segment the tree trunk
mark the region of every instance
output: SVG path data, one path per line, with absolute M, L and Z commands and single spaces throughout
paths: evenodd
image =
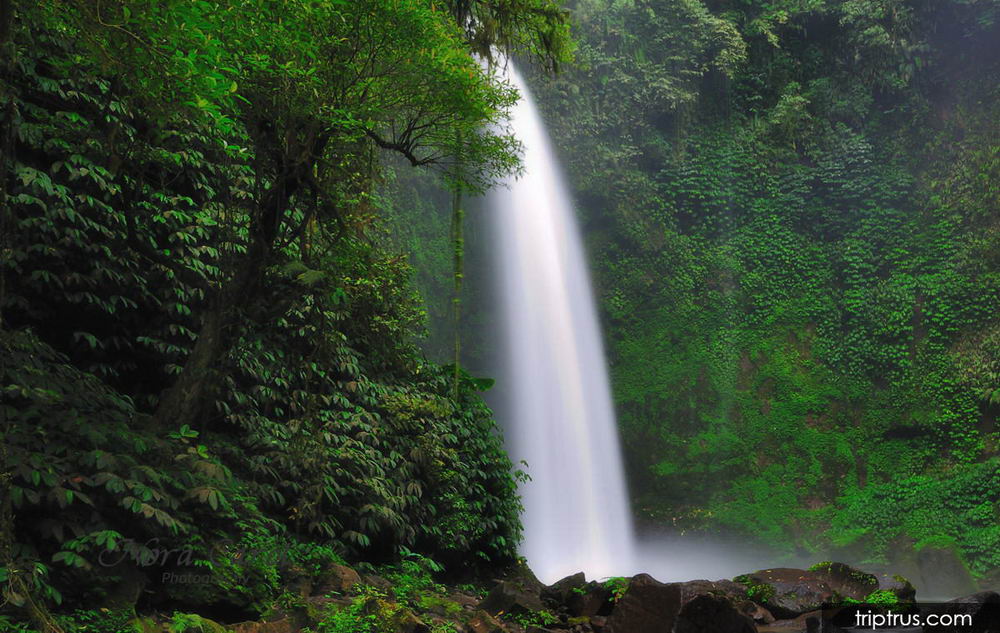
M 258 203 L 257 213 L 250 225 L 251 242 L 232 278 L 219 292 L 203 317 L 202 326 L 194 347 L 183 368 L 177 381 L 163 393 L 151 421 L 154 430 L 196 424 L 215 385 L 215 367 L 228 350 L 230 331 L 235 316 L 240 308 L 250 305 L 259 293 L 261 282 L 292 199 L 299 187 L 306 181 L 328 140 L 328 136 L 310 132 L 303 143 L 290 150 L 286 147 L 284 155 L 275 162 L 282 166 L 278 171 L 280 175 Z M 295 163 L 290 162 L 290 156 L 301 157 Z
M 228 349 L 229 330 L 239 309 L 249 305 L 257 293 L 271 246 L 257 240 L 245 255 L 233 278 L 221 289 L 204 314 L 196 342 L 177 380 L 162 394 L 152 419 L 153 429 L 175 428 L 196 424 L 208 398 L 212 393 L 216 384 L 216 367 Z

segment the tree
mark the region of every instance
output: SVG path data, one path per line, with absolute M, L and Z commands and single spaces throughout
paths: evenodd
M 528 52 L 554 65 L 568 53 L 565 17 L 550 0 L 532 0 L 513 5 L 484 2 L 443 6 L 429 0 L 384 0 L 315 2 L 260 0 L 236 2 L 59 2 L 23 10 L 22 19 L 43 18 L 89 43 L 97 71 L 114 70 L 153 115 L 169 119 L 181 109 L 210 121 L 220 143 L 250 146 L 253 195 L 225 211 L 228 228 L 244 242 L 241 252 L 234 253 L 217 285 L 204 288 L 212 296 L 194 347 L 177 381 L 163 393 L 152 422 L 157 426 L 188 424 L 197 417 L 211 384 L 211 369 L 224 349 L 234 316 L 259 295 L 263 272 L 273 263 L 273 254 L 289 247 L 309 227 L 332 232 L 342 223 L 344 206 L 369 194 L 376 163 L 371 146 L 402 153 L 412 165 L 439 167 L 458 189 L 483 190 L 517 165 L 517 141 L 501 128 L 505 113 L 517 94 L 469 54 L 496 46 Z

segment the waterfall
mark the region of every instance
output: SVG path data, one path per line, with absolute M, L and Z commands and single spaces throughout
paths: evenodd
M 543 125 L 524 80 L 508 65 L 508 77 L 522 95 L 509 122 L 524 147 L 524 174 L 491 192 L 487 201 L 498 242 L 495 261 L 504 334 L 503 365 L 500 374 L 504 401 L 498 406 L 513 461 L 525 460 L 531 480 L 521 484 L 525 538 L 520 551 L 539 578 L 549 583 L 582 569 L 590 579 L 634 573 L 634 537 L 602 342 L 586 262 L 572 205 Z

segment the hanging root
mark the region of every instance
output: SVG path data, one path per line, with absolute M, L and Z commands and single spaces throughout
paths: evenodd
M 57 622 L 45 606 L 33 598 L 32 589 L 17 570 L 9 574 L 7 587 L 4 588 L 0 608 L 10 602 L 24 610 L 29 620 L 40 633 L 66 633 L 65 629 Z

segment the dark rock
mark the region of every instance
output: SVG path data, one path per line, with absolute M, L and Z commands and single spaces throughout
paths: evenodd
M 292 566 L 282 572 L 282 577 L 285 588 L 290 592 L 301 597 L 306 598 L 313 595 L 313 580 L 311 575 L 301 567 L 297 566 Z
M 268 622 L 244 622 L 231 625 L 228 628 L 234 633 L 297 633 L 301 628 L 298 622 L 294 618 L 288 617 Z
M 981 605 L 996 604 L 1000 604 L 1000 593 L 993 591 L 983 591 L 954 599 L 949 601 L 950 603 L 967 604 Z
M 698 596 L 706 594 L 724 597 L 737 611 L 755 621 L 773 621 L 773 616 L 765 609 L 748 598 L 747 586 L 728 580 L 711 581 L 705 580 L 694 580 L 682 583 L 682 602 L 686 603 Z
M 730 581 L 716 581 L 699 580 L 682 583 L 659 583 L 647 575 L 643 574 L 633 578 L 624 595 L 614 607 L 604 629 L 608 633 L 755 633 L 756 629 L 751 614 L 759 608 L 748 600 L 746 588 Z
M 842 599 L 847 598 L 862 601 L 870 594 L 880 588 L 879 580 L 875 575 L 854 568 L 843 563 L 833 562 L 819 565 L 811 569 L 817 577 L 826 582 L 831 589 Z
M 510 582 L 521 589 L 535 594 L 539 596 L 546 587 L 534 574 L 529 567 L 521 562 L 506 569 L 497 580 Z
M 386 592 L 390 591 L 393 587 L 391 582 L 381 576 L 374 574 L 364 574 L 362 577 L 362 583 Z
M 449 600 L 461 606 L 465 610 L 470 610 L 475 608 L 481 600 L 476 596 L 461 592 L 455 592 L 448 596 Z
M 679 584 L 665 584 L 657 581 L 647 574 L 640 574 L 632 578 L 627 590 L 615 606 L 606 623 L 606 633 L 671 633 L 681 607 L 681 588 Z
M 334 605 L 338 607 L 345 607 L 353 603 L 353 599 L 341 596 L 336 597 L 324 596 L 312 596 L 305 599 L 305 602 L 308 607 L 309 612 L 320 613 Z
M 430 633 L 430 627 L 423 622 L 422 620 L 409 610 L 401 610 L 394 618 L 395 630 L 399 633 Z
M 907 602 L 911 602 L 915 600 L 916 590 L 909 580 L 898 574 L 881 574 L 878 576 L 879 590 L 892 592 L 900 601 Z
M 969 609 L 963 609 L 963 613 L 969 613 L 973 615 L 975 624 L 980 625 L 985 618 L 993 627 L 985 630 L 1000 630 L 1000 593 L 993 591 L 982 591 L 951 600 L 948 604 L 955 604 L 968 605 Z
M 789 568 L 776 568 L 762 570 L 737 577 L 736 581 L 746 586 L 749 599 L 765 607 L 777 619 L 793 619 L 802 614 L 820 609 L 824 603 L 839 602 L 840 597 L 827 580 L 827 576 L 806 570 Z
M 467 633 L 504 633 L 504 629 L 500 622 L 484 610 L 479 610 L 470 618 L 466 624 L 466 629 Z
M 516 615 L 532 613 L 545 610 L 539 595 L 543 586 L 539 583 L 538 587 L 528 588 L 512 580 L 502 580 L 495 585 L 483 601 L 479 604 L 480 608 L 492 615 L 504 613 Z
M 555 605 L 566 605 L 573 593 L 580 590 L 587 585 L 587 581 L 583 572 L 580 572 L 566 577 L 549 586 L 545 587 L 540 594 L 543 601 Z
M 708 593 L 703 593 L 693 597 L 682 605 L 673 633 L 757 633 L 757 629 L 750 617 L 740 612 L 729 598 L 723 595 Z
M 815 611 L 803 614 L 793 619 L 778 620 L 768 625 L 762 626 L 758 628 L 758 633 L 819 633 L 822 620 L 822 611 Z
M 331 593 L 344 594 L 348 593 L 357 585 L 361 583 L 361 579 L 358 573 L 353 569 L 343 565 L 335 564 L 331 564 L 324 569 L 319 575 L 314 584 L 312 592 L 316 595 L 321 595 Z
M 927 546 L 917 551 L 917 563 L 920 573 L 920 581 L 918 585 L 922 599 L 949 599 L 955 596 L 961 596 L 971 594 L 977 590 L 976 584 L 968 569 L 956 550 L 954 546 Z
M 606 633 L 607 629 L 607 616 L 592 616 L 590 619 L 590 624 L 594 632 L 595 633 Z
M 972 625 L 948 626 L 940 625 L 924 629 L 936 633 L 964 633 L 970 631 L 989 632 L 1000 631 L 1000 594 L 993 591 L 983 591 L 951 600 L 943 604 L 922 604 L 920 610 L 925 620 L 931 614 L 941 615 L 947 613 L 952 615 L 967 614 L 972 616 Z
M 755 603 L 750 602 L 751 607 L 741 609 L 742 612 L 749 617 L 756 623 L 761 624 L 772 624 L 775 620 L 774 616 L 764 607 Z
M 597 615 L 609 615 L 614 605 L 612 598 L 612 590 L 599 583 L 591 582 L 582 587 L 570 592 L 565 604 L 568 614 L 572 617 L 589 617 Z

